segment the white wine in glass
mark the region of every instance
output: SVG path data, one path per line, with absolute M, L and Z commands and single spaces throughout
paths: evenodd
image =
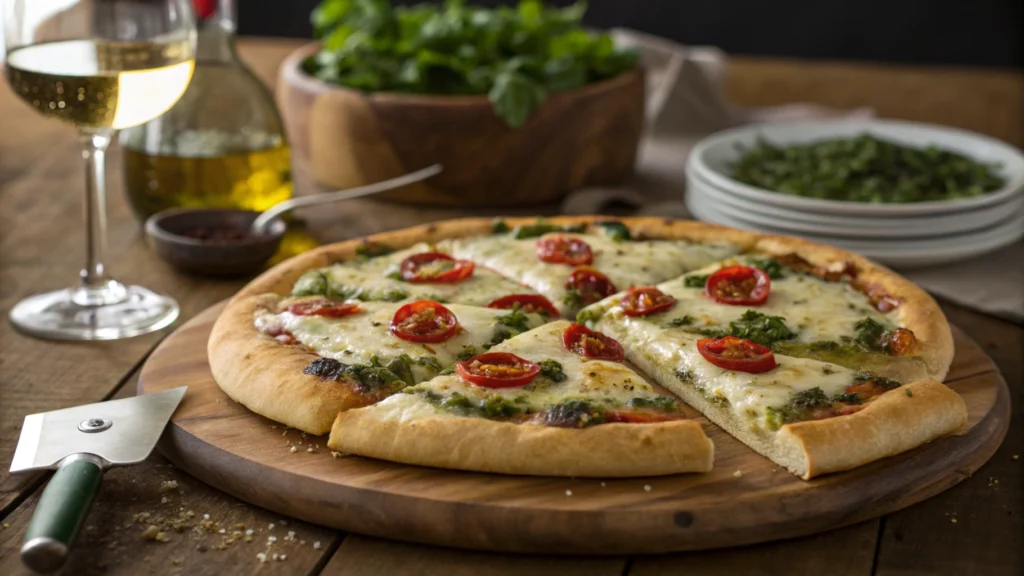
M 25 333 L 46 338 L 77 340 L 107 340 L 129 337 L 157 330 L 171 324 L 179 313 L 175 300 L 145 288 L 121 284 L 107 274 L 103 261 L 106 239 L 105 151 L 117 130 L 145 123 L 167 111 L 183 95 L 194 70 L 196 27 L 189 0 L 1 0 L 6 52 L 4 74 L 14 93 L 43 116 L 58 119 L 76 127 L 82 143 L 86 174 L 86 263 L 76 287 L 35 295 L 19 302 L 9 313 L 12 323 Z

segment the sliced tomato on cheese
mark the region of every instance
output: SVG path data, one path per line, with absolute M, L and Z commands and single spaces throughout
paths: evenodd
M 534 379 L 541 371 L 541 367 L 537 364 L 510 353 L 490 352 L 477 355 L 465 361 L 457 362 L 455 366 L 457 374 L 466 381 L 481 386 L 491 388 L 503 388 L 524 386 Z
M 581 303 L 586 306 L 618 292 L 607 276 L 593 268 L 586 266 L 581 266 L 572 270 L 565 284 L 565 288 L 575 291 L 579 294 Z
M 697 345 L 698 352 L 710 363 L 723 369 L 756 374 L 770 371 L 776 367 L 776 363 L 773 352 L 767 347 L 748 340 L 731 336 L 698 340 Z
M 510 309 L 517 308 L 527 313 L 537 313 L 553 317 L 558 317 L 559 313 L 552 303 L 544 296 L 533 294 L 513 294 L 495 299 L 487 305 L 488 308 L 501 309 Z
M 390 331 L 397 337 L 407 341 L 423 343 L 439 343 L 447 340 L 455 334 L 459 327 L 457 318 L 449 309 L 437 302 L 426 300 L 420 300 L 406 304 L 397 310 L 390 323 Z
M 308 300 L 294 303 L 288 306 L 287 311 L 292 314 L 299 316 L 317 316 L 337 318 L 346 316 L 360 312 L 361 308 L 358 304 L 349 302 L 339 302 L 323 298 L 324 299 Z
M 536 247 L 537 257 L 543 262 L 566 264 L 574 266 L 587 265 L 591 264 L 593 260 L 593 253 L 591 247 L 584 241 L 578 238 L 563 234 L 549 234 L 537 240 Z
M 885 334 L 885 347 L 891 354 L 898 355 L 911 355 L 917 352 L 918 345 L 916 337 L 912 331 L 904 328 L 897 328 Z
M 576 354 L 589 359 L 621 362 L 624 358 L 624 351 L 620 343 L 600 332 L 594 331 L 582 325 L 573 323 L 564 330 L 562 338 L 564 348 Z
M 707 296 L 719 303 L 730 305 L 754 306 L 762 304 L 767 300 L 770 290 L 770 279 L 767 273 L 758 268 L 738 265 L 723 268 L 710 275 L 705 285 L 705 291 Z
M 446 254 L 434 252 L 427 252 L 409 256 L 400 265 L 400 276 L 404 281 L 414 283 L 456 283 L 468 279 L 474 272 L 475 264 L 468 260 L 458 260 Z
M 672 307 L 676 301 L 673 297 L 664 293 L 659 288 L 647 286 L 649 287 L 631 287 L 619 303 L 623 313 L 629 316 L 643 316 L 664 311 Z

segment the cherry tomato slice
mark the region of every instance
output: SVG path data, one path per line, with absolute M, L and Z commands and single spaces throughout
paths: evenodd
M 758 268 L 738 265 L 720 269 L 709 276 L 705 286 L 707 296 L 722 304 L 733 305 L 754 306 L 763 304 L 768 297 L 770 290 L 770 278 L 764 271 Z
M 898 328 L 886 334 L 886 339 L 885 346 L 890 353 L 902 356 L 916 353 L 918 346 L 916 338 L 913 332 L 904 328 Z
M 404 281 L 414 283 L 455 283 L 463 281 L 472 276 L 476 265 L 471 261 L 465 260 L 457 260 L 446 254 L 432 252 L 411 255 L 400 264 L 400 275 Z
M 551 317 L 559 317 L 559 312 L 548 299 L 541 295 L 527 294 L 515 294 L 498 298 L 487 305 L 488 308 L 501 309 L 507 309 L 518 308 L 527 313 L 537 313 L 547 315 Z
M 650 410 L 642 410 L 621 409 L 617 410 L 609 410 L 604 413 L 605 422 L 610 423 L 618 422 L 623 423 L 648 423 L 665 422 L 684 418 L 684 415 L 680 413 L 674 413 L 658 412 Z
M 583 240 L 562 234 L 551 234 L 538 239 L 536 245 L 536 255 L 543 262 L 566 264 L 574 266 L 587 265 L 591 264 L 593 260 L 593 254 L 590 246 Z
M 591 330 L 582 325 L 574 323 L 564 330 L 562 339 L 564 347 L 571 352 L 589 359 L 614 361 L 621 362 L 624 358 L 624 351 L 620 343 L 600 332 Z
M 565 284 L 565 288 L 579 292 L 582 305 L 589 305 L 613 294 L 618 291 L 607 276 L 593 268 L 586 266 L 581 266 L 572 270 Z
M 655 287 L 630 287 L 619 304 L 624 314 L 635 317 L 648 315 L 666 310 L 672 307 L 676 301 L 673 297 L 664 293 Z
M 361 308 L 358 304 L 347 302 L 338 302 L 324 298 L 325 299 L 309 300 L 303 301 L 291 304 L 287 309 L 289 313 L 300 316 L 319 316 L 337 318 L 346 316 L 360 312 Z
M 407 341 L 423 343 L 439 343 L 447 340 L 455 334 L 459 326 L 456 316 L 448 309 L 439 303 L 428 300 L 419 300 L 406 304 L 397 310 L 390 323 L 390 331 L 397 337 Z
M 465 361 L 456 362 L 455 368 L 459 376 L 471 383 L 488 388 L 503 388 L 523 386 L 533 380 L 542 369 L 539 365 L 510 353 L 491 352 L 477 355 Z
M 768 348 L 751 341 L 731 336 L 726 336 L 721 338 L 703 339 L 697 341 L 697 348 L 700 354 L 709 362 L 723 369 L 757 374 L 767 372 L 775 368 L 776 364 L 773 352 Z

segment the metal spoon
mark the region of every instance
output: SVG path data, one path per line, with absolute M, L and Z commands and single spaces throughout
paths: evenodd
M 428 178 L 442 171 L 441 165 L 435 165 L 398 177 L 369 185 L 341 191 L 297 198 L 280 203 L 263 213 L 238 209 L 169 209 L 151 216 L 144 226 L 151 245 L 160 257 L 179 270 L 200 275 L 222 277 L 246 275 L 257 271 L 276 253 L 287 228 L 278 216 L 294 208 L 341 201 L 388 191 Z M 210 239 L 197 233 L 205 232 L 231 233 L 231 237 Z
M 336 192 L 294 198 L 280 202 L 262 213 L 253 223 L 251 229 L 253 234 L 264 234 L 269 223 L 283 214 L 296 208 L 341 201 L 375 194 L 391 190 L 426 179 L 441 172 L 443 168 L 439 163 L 423 169 L 398 177 L 372 184 Z

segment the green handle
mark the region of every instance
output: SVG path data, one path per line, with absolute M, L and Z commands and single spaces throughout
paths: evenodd
M 51 572 L 60 568 L 65 562 L 71 545 L 92 503 L 99 486 L 103 471 L 98 458 L 90 455 L 75 455 L 64 459 L 44 490 L 27 527 L 21 557 L 26 566 L 38 572 Z

